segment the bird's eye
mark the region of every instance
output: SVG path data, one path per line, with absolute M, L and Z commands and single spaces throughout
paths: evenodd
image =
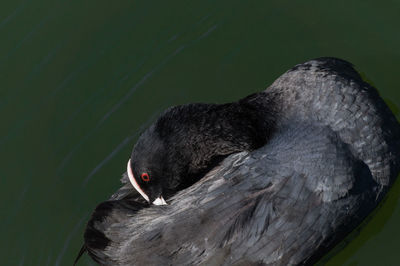
M 148 174 L 146 173 L 142 173 L 141 175 L 141 179 L 146 182 L 150 181 L 150 178 Z

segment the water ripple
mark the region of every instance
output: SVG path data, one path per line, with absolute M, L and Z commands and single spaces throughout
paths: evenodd
M 133 139 L 139 134 L 146 128 L 148 127 L 150 123 L 154 120 L 156 116 L 159 112 L 155 111 L 146 122 L 142 124 L 136 132 L 132 135 L 127 137 L 119 144 L 117 146 L 110 154 L 106 156 L 106 158 L 101 161 L 89 174 L 83 181 L 82 183 L 82 187 L 85 187 L 94 174 L 96 173 L 110 160 L 123 148 Z
M 19 6 L 10 14 L 4 19 L 0 22 L 0 29 L 4 26 L 13 18 L 22 10 L 26 7 L 26 2 L 28 1 L 25 1 L 25 3 L 23 3 Z
M 88 215 L 85 215 L 76 223 L 72 231 L 72 232 L 69 233 L 65 241 L 62 249 L 56 259 L 55 265 L 60 265 L 62 257 L 63 257 L 68 247 L 73 236 L 76 234 L 78 230 L 86 219 Z

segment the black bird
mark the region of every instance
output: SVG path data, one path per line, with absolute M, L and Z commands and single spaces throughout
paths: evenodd
M 285 73 L 264 91 L 230 104 L 191 104 L 170 108 L 142 134 L 134 148 L 122 181 L 124 185 L 109 199 L 96 207 L 87 225 L 84 237 L 85 242 L 80 255 L 85 251 L 98 263 L 106 265 L 308 265 L 314 263 L 357 226 L 377 205 L 393 183 L 400 170 L 400 125 L 375 89 L 364 81 L 348 62 L 333 58 L 319 58 L 296 66 Z M 163 196 L 169 201 L 167 206 L 156 206 L 147 203 L 166 204 Z

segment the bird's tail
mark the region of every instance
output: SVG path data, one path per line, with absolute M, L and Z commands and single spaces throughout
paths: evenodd
M 109 255 L 114 253 L 104 252 L 111 248 L 117 248 L 124 237 L 125 236 L 110 231 L 114 224 L 124 224 L 124 221 L 141 209 L 148 207 L 148 203 L 141 198 L 137 197 L 127 198 L 119 200 L 110 200 L 100 203 L 95 209 L 86 227 L 84 235 L 84 244 L 76 260 L 77 261 L 82 254 L 86 251 L 93 260 L 102 265 L 112 265 L 116 258 L 110 258 Z
M 85 245 L 83 244 L 79 252 L 79 253 L 76 258 L 73 265 L 74 266 L 76 265 L 82 255 L 85 253 L 86 249 Z

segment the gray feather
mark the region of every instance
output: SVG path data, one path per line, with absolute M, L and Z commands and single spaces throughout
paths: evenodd
M 251 152 L 243 152 L 231 155 L 194 185 L 176 194 L 166 206 L 153 206 L 141 209 L 117 208 L 111 210 L 103 220 L 94 226 L 109 240 L 109 244 L 102 250 L 90 250 L 92 256 L 101 256 L 103 263 L 111 265 L 287 265 L 310 264 L 320 257 L 360 223 L 376 206 L 393 182 L 399 172 L 400 154 L 400 126 L 375 89 L 363 81 L 349 63 L 338 59 L 325 58 L 313 60 L 297 66 L 278 78 L 266 91 L 277 104 L 277 129 L 266 146 Z M 122 201 L 131 188 L 128 181 L 111 199 Z

